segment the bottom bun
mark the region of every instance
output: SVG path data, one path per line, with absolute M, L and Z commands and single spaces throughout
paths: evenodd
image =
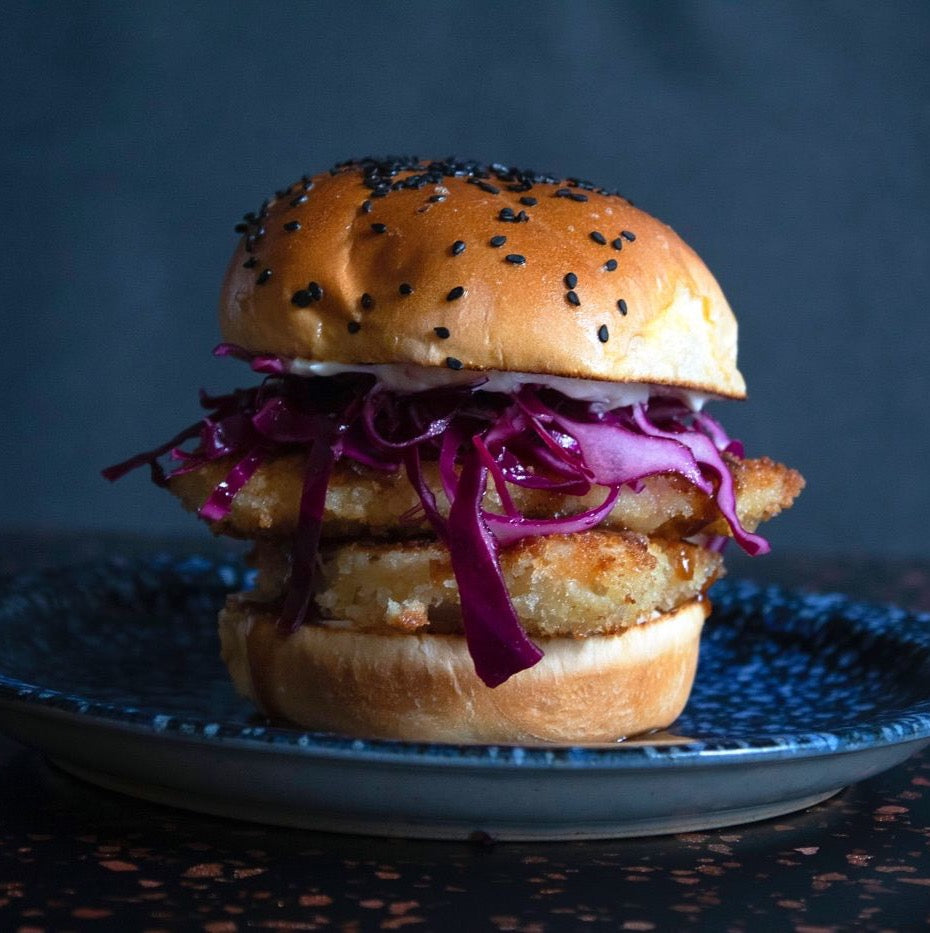
M 337 732 L 355 736 L 443 742 L 610 742 L 669 725 L 685 707 L 695 674 L 700 633 L 710 605 L 706 599 L 696 599 L 671 612 L 615 635 L 536 639 L 545 656 L 537 665 L 516 675 L 497 688 L 488 688 L 477 677 L 463 637 L 443 634 L 379 634 L 309 624 L 290 636 L 278 633 L 276 615 L 261 606 L 231 596 L 218 618 L 222 653 L 237 689 L 270 717 L 284 719 L 308 729 Z

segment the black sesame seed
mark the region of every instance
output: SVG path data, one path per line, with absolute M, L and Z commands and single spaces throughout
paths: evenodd
M 515 215 L 514 222 L 529 222 L 529 215 L 525 211 L 521 210 Z
M 578 280 L 577 276 L 574 273 L 570 272 L 565 275 L 563 280 L 565 284 L 568 289 L 573 289 L 577 286 Z
M 623 246 L 623 239 L 617 238 L 612 241 L 612 247 L 616 250 L 621 250 Z
M 597 335 L 600 342 L 605 343 L 609 340 L 609 333 L 608 329 L 606 325 L 601 325 L 597 331 Z
M 442 326 L 438 326 L 433 329 L 436 336 L 442 339 L 448 339 L 450 336 L 450 332 L 448 328 Z
M 272 277 L 272 269 L 265 268 L 258 276 L 256 280 L 256 285 L 262 285 L 266 284 L 268 280 Z
M 493 247 L 499 247 L 505 244 L 507 240 L 507 237 L 502 235 L 497 235 L 490 238 L 489 243 Z
M 456 286 L 449 291 L 445 299 L 450 302 L 460 299 L 465 293 L 465 288 L 462 286 Z
M 284 230 L 289 232 L 293 232 L 297 231 L 301 229 L 301 225 L 299 221 L 294 220 L 288 222 L 283 225 Z
M 526 259 L 524 255 L 520 254 L 511 253 L 506 256 L 505 260 L 509 263 L 517 265 L 522 265 L 526 263 Z
M 621 231 L 621 236 L 625 239 L 631 242 L 635 241 L 636 237 L 634 233 L 626 230 Z
M 500 189 L 492 184 L 482 181 L 478 183 L 478 187 L 482 190 L 486 192 L 491 194 L 496 195 L 500 193 Z
M 604 269 L 607 271 L 616 271 L 618 264 L 615 259 L 609 259 L 604 265 Z
M 309 199 L 306 194 L 299 194 L 289 202 L 291 207 L 296 207 L 305 202 Z
M 444 201 L 446 198 L 446 196 L 442 194 L 435 194 L 429 197 L 429 201 L 433 203 L 438 203 Z
M 313 300 L 318 301 L 322 299 L 323 295 L 323 289 L 316 281 L 312 281 L 307 285 L 307 290 L 313 299 Z
M 573 192 L 570 196 L 571 200 L 578 202 L 588 202 L 588 196 L 577 192 Z
M 243 268 L 253 268 L 257 264 L 258 260 L 256 256 L 250 256 L 243 264 Z
M 510 208 L 502 208 L 498 215 L 498 219 L 504 222 L 513 222 L 515 218 L 513 210 Z
M 411 284 L 404 282 L 406 283 L 401 283 L 398 290 L 401 295 L 407 296 L 413 293 L 414 290 Z
M 374 233 L 378 234 L 382 234 L 387 232 L 387 226 L 383 223 L 377 222 L 371 224 L 371 228 Z
M 563 187 L 556 190 L 554 195 L 557 197 L 571 197 L 573 192 L 570 188 Z
M 461 254 L 466 248 L 466 244 L 463 240 L 458 240 L 453 243 L 451 247 L 451 251 L 453 256 L 457 256 Z
M 250 226 L 246 223 L 237 223 L 234 228 L 234 232 L 240 234 L 248 232 Z
M 446 363 L 447 367 L 453 370 L 459 370 L 463 369 L 463 365 L 462 361 L 456 358 L 450 356 L 446 358 Z
M 623 299 L 619 299 L 617 302 L 617 306 L 622 315 L 626 315 L 628 310 L 627 302 Z
M 370 199 L 366 199 L 361 206 L 361 210 L 365 213 L 370 213 L 373 207 L 372 203 Z
M 361 299 L 361 304 L 364 309 L 369 310 L 374 306 L 374 298 L 367 292 L 362 294 Z
M 568 290 L 565 296 L 569 303 L 575 306 L 580 306 L 580 300 L 578 296 L 574 290 Z
M 351 334 L 358 333 L 361 328 L 361 323 L 354 321 L 349 321 L 347 324 L 347 331 Z
M 534 197 L 528 196 L 524 196 L 519 199 L 520 203 L 526 206 L 535 206 L 538 204 L 538 200 Z
M 589 235 L 591 240 L 600 245 L 606 245 L 607 241 L 603 234 L 598 231 L 592 231 Z
M 295 306 L 303 308 L 309 307 L 313 300 L 312 296 L 310 295 L 309 291 L 303 289 L 295 292 L 292 296 L 291 301 Z

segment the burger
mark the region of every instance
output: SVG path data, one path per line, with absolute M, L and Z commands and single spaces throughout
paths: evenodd
M 668 726 L 684 708 L 695 674 L 701 629 L 711 609 L 707 589 L 723 573 L 722 550 L 730 540 L 753 556 L 769 549 L 756 527 L 790 505 L 804 484 L 799 473 L 765 458 L 750 459 L 703 408 L 708 400 L 745 397 L 745 383 L 736 365 L 737 325 L 721 289 L 699 258 L 672 230 L 619 195 L 582 180 L 457 159 L 367 158 L 345 162 L 279 191 L 237 225 L 240 238 L 221 288 L 219 354 L 248 363 L 256 384 L 221 396 L 200 395 L 205 416 L 166 443 L 103 472 L 111 480 L 147 462 L 155 479 L 219 533 L 252 541 L 253 584 L 227 600 L 218 617 L 221 652 L 237 689 L 268 716 L 314 730 L 409 740 L 471 742 L 609 742 Z

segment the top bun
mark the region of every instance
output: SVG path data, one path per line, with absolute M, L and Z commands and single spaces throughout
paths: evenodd
M 279 192 L 237 228 L 244 233 L 224 279 L 220 311 L 223 337 L 253 353 L 346 364 L 402 364 L 481 371 L 492 370 L 672 387 L 737 398 L 745 396 L 745 382 L 736 367 L 737 322 L 720 288 L 701 260 L 671 229 L 618 195 L 576 179 L 563 180 L 503 166 L 456 161 L 404 159 L 350 161 Z

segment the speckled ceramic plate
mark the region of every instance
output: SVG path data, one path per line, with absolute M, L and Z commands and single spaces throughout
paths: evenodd
M 267 724 L 234 694 L 217 654 L 215 612 L 225 593 L 244 584 L 240 566 L 200 558 L 163 555 L 139 562 L 116 559 L 86 567 L 19 578 L 0 588 L 0 729 L 42 750 L 63 768 L 100 785 L 160 802 L 225 816 L 334 831 L 460 839 L 478 833 L 506 839 L 611 837 L 697 830 L 775 816 L 816 803 L 845 786 L 891 767 L 930 742 L 930 617 L 853 602 L 845 597 L 807 595 L 730 581 L 713 588 L 715 611 L 706 628 L 698 677 L 688 709 L 667 733 L 637 742 L 585 747 L 466 746 L 367 741 Z

